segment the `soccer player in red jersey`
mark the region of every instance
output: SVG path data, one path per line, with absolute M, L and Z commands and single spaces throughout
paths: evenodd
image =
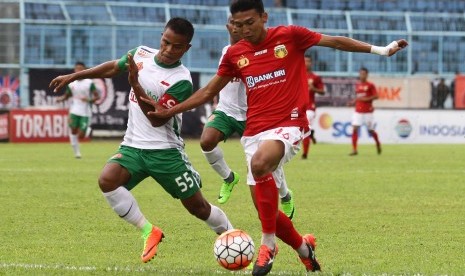
M 315 92 L 323 96 L 325 92 L 324 85 L 320 76 L 316 75 L 312 70 L 312 59 L 310 55 L 306 55 L 304 61 L 305 59 L 305 65 L 307 70 L 307 74 L 309 97 L 309 104 L 307 108 L 306 115 L 309 122 L 310 128 L 310 135 L 304 138 L 302 142 L 303 148 L 302 159 L 306 159 L 309 151 L 310 143 L 310 139 L 316 145 L 316 140 L 314 136 L 314 130 L 312 127 L 315 118 L 316 112 L 315 114 L 316 109 L 315 100 Z
M 248 168 L 256 182 L 255 189 L 251 188 L 252 199 L 257 208 L 262 228 L 261 244 L 252 273 L 254 275 L 265 275 L 270 272 L 277 251 L 276 244 L 276 236 L 296 250 L 307 271 L 319 271 L 320 266 L 315 256 L 315 238 L 309 234 L 303 236 L 297 232 L 291 220 L 278 209 L 278 188 L 271 173 L 279 168 L 297 154 L 304 131 L 308 126 L 306 111 L 309 99 L 304 58 L 305 51 L 312 46 L 323 46 L 345 51 L 368 53 L 391 56 L 409 44 L 403 39 L 395 41 L 384 47 L 376 46 L 346 37 L 326 35 L 311 31 L 304 27 L 292 25 L 265 28 L 268 17 L 261 0 L 233 0 L 230 5 L 230 11 L 234 21 L 234 26 L 243 39 L 228 49 L 224 56 L 216 74 L 205 87 L 201 88 L 185 101 L 167 110 L 151 99 L 143 99 L 154 107 L 154 111 L 148 112 L 148 116 L 163 118 L 194 108 L 212 100 L 234 77 L 240 78 L 247 87 L 247 100 L 248 106 L 246 128 L 241 139 L 248 163 Z
M 375 85 L 372 83 L 367 81 L 369 72 L 367 68 L 361 68 L 359 71 L 359 82 L 357 82 L 355 87 L 356 93 L 356 97 L 353 102 L 355 105 L 355 111 L 352 118 L 352 124 L 353 128 L 352 137 L 352 144 L 353 150 L 350 154 L 350 156 L 354 156 L 358 154 L 357 148 L 357 144 L 360 126 L 364 124 L 366 125 L 370 134 L 375 141 L 378 154 L 381 154 L 381 145 L 379 140 L 378 135 L 374 129 L 373 118 L 373 114 L 374 110 L 373 103 L 374 100 L 378 99 L 378 97 Z

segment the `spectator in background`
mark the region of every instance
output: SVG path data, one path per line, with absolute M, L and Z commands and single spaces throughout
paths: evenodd
M 90 134 L 90 118 L 92 114 L 91 105 L 100 99 L 100 97 L 94 83 L 91 79 L 82 79 L 80 80 L 75 80 L 67 85 L 65 94 L 57 99 L 57 102 L 63 102 L 72 97 L 72 100 L 69 111 L 69 117 L 68 122 L 71 132 L 69 135 L 71 145 L 73 149 L 76 158 L 79 159 L 81 156 L 79 144 L 79 140 Z M 76 62 L 74 68 L 74 72 L 79 72 L 85 70 L 87 66 L 82 62 Z
M 446 100 L 449 93 L 449 87 L 446 85 L 445 80 L 444 78 L 441 78 L 436 88 L 437 94 L 437 107 L 441 109 L 444 109 L 444 104 Z
M 352 121 L 353 130 L 352 135 L 352 142 L 353 150 L 350 154 L 350 156 L 354 156 L 358 154 L 357 147 L 358 138 L 360 126 L 364 124 L 367 126 L 369 133 L 375 141 L 378 154 L 381 154 L 381 145 L 377 134 L 374 129 L 373 118 L 373 114 L 374 110 L 373 103 L 374 100 L 378 99 L 377 91 L 374 84 L 367 81 L 369 72 L 367 68 L 362 67 L 359 71 L 359 81 L 356 85 L 356 98 L 352 102 L 352 104 L 355 104 L 355 113 L 353 114 Z
M 312 59 L 310 55 L 306 55 L 304 59 L 305 61 L 306 71 L 308 84 L 309 100 L 309 104 L 306 113 L 310 128 L 310 135 L 304 138 L 302 144 L 303 142 L 303 148 L 302 159 L 307 159 L 307 157 L 310 145 L 310 139 L 316 145 L 316 139 L 314 136 L 314 130 L 312 127 L 315 118 L 316 112 L 315 114 L 316 109 L 315 100 L 315 92 L 323 96 L 325 92 L 324 85 L 320 76 L 316 75 L 312 70 Z
M 454 110 L 455 106 L 455 85 L 457 77 L 460 75 L 460 72 L 458 71 L 455 72 L 455 76 L 452 80 L 450 86 L 450 92 L 452 103 L 452 107 Z

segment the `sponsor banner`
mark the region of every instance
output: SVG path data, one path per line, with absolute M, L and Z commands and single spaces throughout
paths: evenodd
M 19 85 L 19 77 L 14 77 L 10 75 L 0 75 L 0 109 L 8 109 L 17 108 L 20 106 Z
M 9 138 L 9 115 L 7 111 L 0 111 L 0 142 L 7 142 Z
M 315 97 L 316 106 L 337 106 L 346 107 L 353 98 L 355 98 L 355 84 L 358 80 L 356 78 L 340 77 L 323 77 L 322 80 L 324 84 L 326 93 L 323 95 L 316 94 Z
M 373 102 L 375 107 L 390 108 L 429 108 L 431 96 L 431 89 L 430 79 L 423 77 L 390 77 L 370 76 L 369 81 L 375 84 L 378 93 L 379 99 Z M 323 77 L 322 79 L 325 86 L 326 95 L 315 95 L 316 106 L 337 106 L 344 107 L 348 106 L 350 101 L 355 98 L 355 84 L 358 78 L 348 77 Z
M 460 109 L 465 109 L 465 75 L 460 75 L 456 77 L 455 82 L 455 100 L 454 104 L 455 108 Z
M 465 111 L 427 110 L 394 110 L 380 109 L 374 111 L 374 125 L 381 142 L 391 144 L 402 143 L 465 143 Z M 317 109 L 316 119 L 314 125 L 316 139 L 320 142 L 333 143 L 345 143 L 350 144 L 352 132 L 351 119 L 354 111 L 353 108 L 340 108 L 322 107 Z M 359 143 L 374 143 L 373 139 L 369 136 L 366 126 L 360 127 Z
M 429 77 L 411 77 L 407 78 L 403 77 L 380 77 L 370 76 L 369 81 L 375 84 L 379 98 L 375 101 L 373 103 L 375 107 L 390 108 L 429 108 L 432 92 L 432 88 Z
M 25 110 L 15 109 L 10 111 L 9 118 L 9 134 L 11 142 L 62 142 L 69 141 L 68 112 L 62 109 L 56 110 Z
M 130 89 L 127 79 L 127 74 L 122 74 L 110 79 L 93 79 L 94 83 L 100 94 L 101 98 L 96 104 L 92 106 L 92 115 L 91 120 L 93 129 L 98 130 L 126 130 L 128 111 L 128 97 Z M 49 87 L 49 82 L 54 78 L 60 75 L 71 73 L 71 70 L 41 69 L 29 69 L 30 106 L 42 108 L 47 107 L 65 109 L 69 109 L 70 100 L 60 104 L 56 102 L 57 97 L 63 95 L 64 89 L 55 94 Z

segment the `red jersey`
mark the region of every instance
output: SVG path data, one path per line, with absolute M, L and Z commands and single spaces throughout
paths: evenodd
M 247 102 L 248 106 L 246 127 L 243 136 L 251 136 L 273 128 L 291 126 L 304 127 L 308 126 L 306 111 L 308 103 L 308 85 L 306 81 L 306 69 L 304 61 L 305 50 L 319 42 L 322 34 L 313 32 L 303 27 L 290 25 L 268 28 L 265 40 L 256 46 L 245 40 L 242 40 L 230 47 L 224 56 L 217 72 L 218 76 L 238 77 L 246 84 L 247 92 Z
M 312 72 L 307 72 L 307 77 L 309 85 L 311 83 L 315 88 L 319 89 L 323 89 L 324 87 L 324 85 L 320 76 L 317 75 Z M 316 110 L 315 101 L 315 92 L 313 91 L 309 88 L 309 103 L 308 110 L 312 110 L 314 111 Z
M 373 83 L 369 82 L 357 82 L 355 87 L 356 91 L 356 98 L 366 97 L 369 96 L 373 96 L 377 94 L 376 88 Z M 372 101 L 364 102 L 366 101 L 356 101 L 355 104 L 355 111 L 359 113 L 370 113 L 374 111 Z

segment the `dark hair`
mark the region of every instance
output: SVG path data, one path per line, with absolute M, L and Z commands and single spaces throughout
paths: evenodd
M 257 13 L 262 14 L 264 13 L 264 6 L 262 0 L 232 0 L 230 4 L 230 13 L 233 14 L 254 9 Z
M 187 37 L 189 43 L 190 43 L 193 37 L 194 33 L 194 28 L 191 22 L 190 22 L 186 19 L 178 17 L 173 17 L 167 22 L 165 26 L 165 31 L 166 29 L 170 29 L 172 30 L 177 34 L 183 35 Z
M 75 64 L 75 66 L 81 66 L 86 67 L 85 63 L 81 61 L 77 61 Z
M 369 71 L 366 67 L 362 67 L 361 66 L 360 71 L 365 71 L 368 75 Z

